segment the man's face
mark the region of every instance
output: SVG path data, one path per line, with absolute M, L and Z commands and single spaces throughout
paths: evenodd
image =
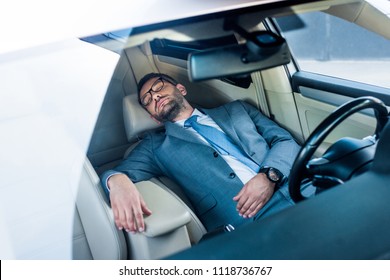
M 185 107 L 185 89 L 184 90 L 181 89 L 185 87 L 179 84 L 175 86 L 169 82 L 161 78 L 157 77 L 151 79 L 144 84 L 140 91 L 140 98 L 145 108 L 151 115 L 154 118 L 159 122 L 174 121 L 175 119 Z

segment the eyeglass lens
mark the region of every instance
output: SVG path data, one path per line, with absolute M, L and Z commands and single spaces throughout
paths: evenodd
M 160 78 L 156 80 L 148 91 L 147 91 L 142 100 L 142 104 L 145 106 L 147 106 L 151 103 L 152 99 L 152 97 L 153 93 L 157 93 L 157 92 L 161 91 L 164 86 L 164 82 L 162 78 Z

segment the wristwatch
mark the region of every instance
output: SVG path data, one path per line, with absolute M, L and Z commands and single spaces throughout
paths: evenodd
M 264 166 L 261 169 L 260 167 L 259 173 L 264 173 L 270 181 L 276 183 L 274 184 L 278 185 L 283 181 L 284 177 L 284 175 L 277 169 L 272 167 Z

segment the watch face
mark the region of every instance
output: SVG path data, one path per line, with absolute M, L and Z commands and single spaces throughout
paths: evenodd
M 280 176 L 279 172 L 278 172 L 272 168 L 270 168 L 268 174 L 269 179 L 274 182 L 278 182 L 281 179 Z

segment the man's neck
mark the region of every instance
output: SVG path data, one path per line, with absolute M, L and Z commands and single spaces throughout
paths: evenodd
M 181 120 L 185 120 L 189 118 L 192 114 L 194 110 L 194 108 L 193 107 L 189 105 L 186 109 L 179 113 L 179 115 L 171 122 L 176 122 Z

